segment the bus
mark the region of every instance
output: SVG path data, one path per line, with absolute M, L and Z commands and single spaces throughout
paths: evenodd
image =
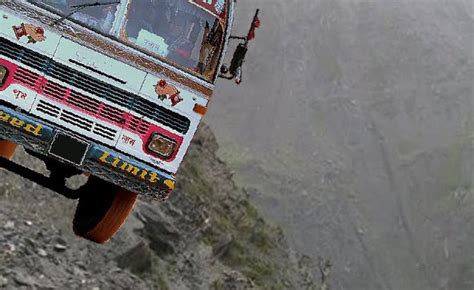
M 73 225 L 74 234 L 97 243 L 104 243 L 116 233 L 132 210 L 139 195 L 153 199 L 166 200 L 175 187 L 175 176 L 197 129 L 206 112 L 218 77 L 233 79 L 240 84 L 243 64 L 249 40 L 253 38 L 259 23 L 257 10 L 247 37 L 231 36 L 235 0 L 93 0 L 0 0 L 0 166 L 70 198 L 78 199 Z M 17 146 L 21 146 L 31 155 L 43 161 L 49 172 L 46 176 L 12 161 Z M 79 174 L 88 176 L 87 183 L 75 191 L 66 186 L 66 179 Z M 232 39 L 242 39 L 235 51 L 230 66 L 224 65 L 225 53 Z

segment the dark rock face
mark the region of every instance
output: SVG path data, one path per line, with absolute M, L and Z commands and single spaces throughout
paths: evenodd
M 279 288 L 303 289 L 313 287 L 306 268 L 298 264 L 298 257 L 286 244 L 279 229 L 267 224 L 248 201 L 247 195 L 234 185 L 225 164 L 214 156 L 217 146 L 212 133 L 207 126 L 201 126 L 179 175 L 178 188 L 167 203 L 138 202 L 134 212 L 119 233 L 107 245 L 98 245 L 79 239 L 73 235 L 70 224 L 76 204 L 8 172 L 0 171 L 0 270 L 0 287 L 14 289 L 19 287 L 49 289 L 213 289 L 262 289 Z M 44 166 L 20 150 L 15 157 L 16 161 L 45 172 Z
M 148 239 L 150 248 L 159 256 L 162 257 L 167 255 L 171 255 L 176 253 L 180 243 L 180 239 L 181 235 L 170 219 L 161 210 L 150 204 L 140 204 L 137 215 L 138 214 L 142 222 L 144 223 L 144 227 L 141 231 L 142 235 Z
M 152 273 L 152 253 L 150 247 L 145 242 L 141 241 L 138 244 L 116 258 L 117 264 L 121 269 L 127 269 L 131 272 L 137 275 L 140 275 L 144 273 Z

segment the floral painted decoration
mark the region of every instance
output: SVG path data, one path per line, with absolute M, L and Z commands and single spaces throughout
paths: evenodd
M 16 37 L 19 41 L 22 37 L 27 37 L 28 39 L 28 43 L 35 43 L 44 41 L 46 38 L 45 36 L 45 32 L 43 28 L 35 25 L 22 23 L 20 26 L 14 26 L 12 27 Z

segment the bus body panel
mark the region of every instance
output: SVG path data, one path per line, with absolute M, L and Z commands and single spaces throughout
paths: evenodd
M 163 76 L 159 77 L 135 68 L 63 37 L 58 36 L 55 32 L 44 30 L 45 41 L 33 43 L 23 43 L 28 50 L 36 51 L 51 58 L 58 63 L 90 76 L 104 83 L 110 84 L 123 90 L 159 104 L 171 111 L 177 112 L 190 120 L 190 125 L 186 134 L 181 134 L 168 127 L 153 120 L 148 115 L 132 112 L 127 108 L 102 98 L 99 92 L 95 95 L 80 88 L 71 86 L 64 82 L 46 75 L 42 72 L 30 67 L 26 66 L 19 61 L 4 56 L 0 57 L 7 61 L 36 74 L 48 82 L 52 82 L 65 88 L 70 88 L 81 95 L 117 108 L 127 114 L 132 114 L 136 117 L 145 120 L 152 125 L 162 128 L 182 139 L 179 150 L 172 160 L 163 160 L 146 152 L 144 148 L 151 134 L 147 133 L 141 136 L 130 130 L 124 130 L 122 126 L 116 126 L 106 120 L 97 119 L 83 110 L 71 106 L 26 87 L 16 84 L 6 85 L 4 99 L 13 105 L 18 106 L 44 120 L 53 122 L 65 128 L 122 151 L 155 166 L 159 167 L 169 172 L 176 173 L 202 117 L 203 116 L 193 112 L 194 104 L 207 105 L 207 99 L 199 96 L 177 83 L 171 81 Z M 168 96 L 162 101 L 155 91 L 155 86 L 161 79 L 177 87 L 183 100 L 174 107 L 170 106 Z M 2 36 L 15 43 L 19 42 L 13 30 L 13 28 L 9 31 L 2 22 L 1 28 Z M 115 132 L 105 139 L 102 134 L 94 134 L 95 129 L 97 126 L 106 127 Z M 21 19 L 3 10 L 2 15 L 6 15 L 7 19 L 14 19 L 11 23 L 27 23 L 27 19 Z M 85 129 L 71 121 L 72 115 L 83 122 L 92 123 L 91 129 Z M 121 85 L 109 76 L 126 83 Z M 43 44 L 43 49 L 35 49 L 39 44 Z M 70 118 L 62 118 L 63 114 L 71 116 Z M 45 106 L 49 107 L 49 112 L 45 113 Z M 141 89 L 145 85 L 149 85 L 149 88 Z M 49 48 L 46 54 L 44 48 Z M 53 45 L 48 45 L 51 41 Z M 18 94 L 22 95 L 21 99 Z
M 162 80 L 167 79 L 163 76 L 148 74 L 146 77 L 141 90 L 140 95 L 145 98 L 149 98 L 153 101 L 162 103 L 172 107 L 171 109 L 186 115 L 194 117 L 196 119 L 201 119 L 203 116 L 194 112 L 194 108 L 196 104 L 207 107 L 209 100 L 192 91 L 188 88 L 184 87 L 177 82 L 172 81 L 168 81 L 169 84 L 176 87 L 180 93 L 179 94 L 179 99 L 174 106 L 170 97 L 160 99 L 159 95 L 156 93 L 155 88 L 158 83 Z
M 40 52 L 49 56 L 53 56 L 59 43 L 61 36 L 56 34 L 50 34 L 48 29 L 34 20 L 35 19 L 24 19 L 17 16 L 11 13 L 8 13 L 2 9 L 0 12 L 0 35 L 8 39 L 22 44 L 23 45 L 28 46 L 33 50 Z M 37 41 L 33 43 L 29 35 L 23 35 L 15 33 L 14 28 L 21 28 L 22 25 L 28 25 L 28 24 L 32 25 L 37 28 L 42 29 L 45 36 L 44 41 Z
M 0 92 L 5 100 L 14 105 L 17 106 L 23 110 L 28 111 L 30 110 L 36 98 L 37 94 L 33 86 L 27 87 L 19 82 L 20 81 L 12 77 L 10 77 L 7 81 L 3 87 L 0 87 Z M 5 60 L 0 57 L 0 65 L 7 67 L 11 71 L 13 70 L 16 64 Z
M 157 59 L 152 61 L 153 65 L 144 65 L 140 62 L 150 63 L 150 57 L 121 43 L 115 43 L 113 51 L 93 42 L 85 42 L 77 38 L 74 31 L 79 31 L 78 35 L 85 35 L 84 28 L 74 23 L 66 25 L 67 34 L 62 26 L 46 25 L 46 20 L 56 16 L 24 1 L 12 3 L 19 6 L 13 11 L 8 2 L 0 3 L 0 64 L 10 71 L 6 82 L 0 89 L 0 105 L 3 111 L 18 108 L 27 113 L 23 116 L 19 113 L 19 118 L 28 118 L 29 122 L 42 124 L 52 132 L 68 132 L 89 142 L 93 148 L 103 148 L 93 152 L 114 152 L 112 158 L 128 161 L 118 164 L 130 164 L 145 171 L 152 171 L 151 166 L 174 185 L 174 175 L 178 169 L 207 108 L 213 85 L 191 75 L 184 74 L 178 69 Z M 155 133 L 176 141 L 176 149 L 173 155 L 165 160 L 146 148 Z M 89 31 L 92 40 L 95 35 L 107 42 L 117 42 Z M 14 140 L 0 130 L 0 138 Z M 48 155 L 45 144 L 39 153 Z M 24 7 L 28 7 L 29 13 L 19 13 Z M 42 142 L 53 142 L 49 135 Z M 203 93 L 202 85 L 211 91 Z M 44 12 L 48 17 L 38 18 Z M 132 56 L 124 59 L 121 54 Z M 231 14 L 233 4 L 228 7 Z M 20 145 L 28 146 L 28 142 Z
M 86 73 L 100 80 L 122 88 L 134 93 L 138 93 L 139 92 L 147 73 L 131 66 L 123 62 L 114 59 L 99 52 L 90 49 L 63 37 L 60 42 L 54 57 L 54 59 L 61 62 L 66 65 Z

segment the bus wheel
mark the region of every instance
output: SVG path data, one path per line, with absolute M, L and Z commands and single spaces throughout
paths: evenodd
M 12 143 L 14 142 L 4 140 L 0 140 L 0 157 L 2 157 L 10 160 L 13 158 L 17 145 L 18 144 Z
M 73 229 L 76 235 L 97 243 L 105 243 L 119 230 L 132 210 L 137 198 L 137 194 L 105 182 L 95 177 L 91 176 L 88 182 L 82 190 L 77 207 L 73 223 Z

